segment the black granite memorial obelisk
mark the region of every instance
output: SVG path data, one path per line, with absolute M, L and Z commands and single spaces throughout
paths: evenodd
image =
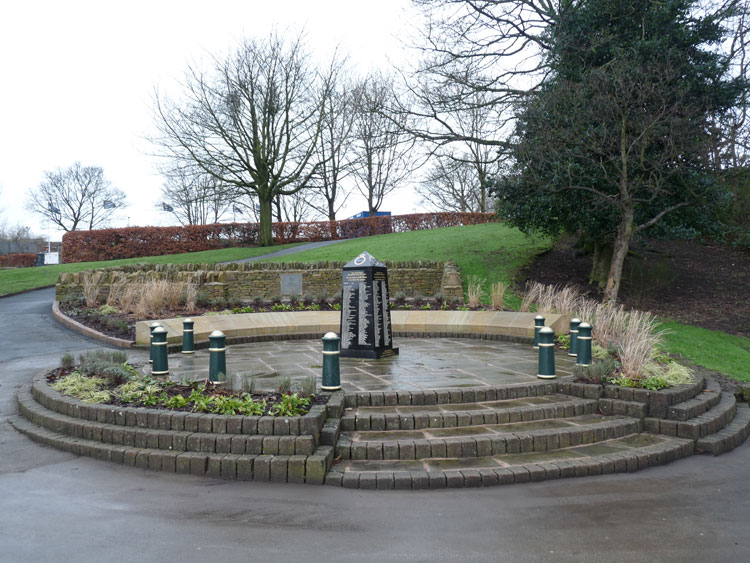
M 341 317 L 341 344 L 340 355 L 344 357 L 369 358 L 378 358 L 389 355 L 398 354 L 398 348 L 393 348 L 390 311 L 387 267 L 365 251 L 343 267 Z

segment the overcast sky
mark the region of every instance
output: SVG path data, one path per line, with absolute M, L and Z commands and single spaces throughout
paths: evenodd
M 362 71 L 406 60 L 400 40 L 413 35 L 414 16 L 408 0 L 278 0 L 271 2 L 244 0 L 162 0 L 119 2 L 66 0 L 48 1 L 22 0 L 0 3 L 0 70 L 4 79 L 0 93 L 0 221 L 31 226 L 35 232 L 59 241 L 61 234 L 49 229 L 40 218 L 23 209 L 27 191 L 42 181 L 44 171 L 70 166 L 73 162 L 102 167 L 107 178 L 127 194 L 130 205 L 119 213 L 112 226 L 175 224 L 174 220 L 156 210 L 161 183 L 144 137 L 153 132 L 152 95 L 155 87 L 171 93 L 189 64 L 206 60 L 211 55 L 226 53 L 244 37 L 264 37 L 272 29 L 294 33 L 304 28 L 310 48 L 323 60 L 338 45 Z M 419 208 L 418 199 L 409 188 L 386 199 L 383 209 L 405 214 Z M 366 202 L 352 196 L 341 217 L 366 209 Z

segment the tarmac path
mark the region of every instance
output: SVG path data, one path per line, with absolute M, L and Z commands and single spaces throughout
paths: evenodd
M 0 299 L 0 562 L 231 561 L 381 561 L 636 562 L 717 562 L 749 560 L 750 540 L 750 489 L 747 485 L 750 449 L 747 444 L 721 457 L 697 456 L 640 472 L 491 488 L 409 492 L 349 490 L 335 487 L 246 482 L 224 482 L 136 469 L 65 453 L 36 444 L 13 430 L 6 419 L 17 414 L 14 391 L 39 371 L 57 366 L 61 355 L 101 346 L 56 324 L 51 315 L 52 288 Z

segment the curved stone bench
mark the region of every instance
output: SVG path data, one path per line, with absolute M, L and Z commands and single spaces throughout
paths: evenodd
M 471 336 L 476 335 L 501 336 L 525 341 L 533 337 L 535 313 L 495 311 L 434 311 L 418 310 L 408 311 L 398 310 L 391 313 L 394 336 L 418 335 L 435 336 Z M 220 329 L 230 340 L 246 338 L 281 337 L 287 338 L 296 336 L 319 337 L 328 331 L 340 332 L 340 311 L 298 311 L 292 312 L 248 313 L 242 314 L 208 315 L 193 317 L 195 343 L 207 342 L 209 333 Z M 168 343 L 177 344 L 182 341 L 182 317 L 159 320 L 167 331 Z M 136 346 L 148 346 L 150 334 L 149 326 L 154 320 L 136 322 Z M 556 314 L 547 314 L 546 322 L 558 335 L 567 332 L 568 317 Z

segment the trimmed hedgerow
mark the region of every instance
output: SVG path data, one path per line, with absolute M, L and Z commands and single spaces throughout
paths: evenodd
M 222 224 L 163 227 L 135 227 L 68 232 L 63 237 L 62 260 L 67 263 L 139 257 L 200 251 L 239 246 L 252 246 L 258 243 L 259 225 L 255 223 L 228 223 Z M 472 225 L 491 222 L 497 219 L 493 213 L 425 213 L 394 216 L 385 216 L 337 221 L 275 223 L 272 227 L 275 242 L 279 244 L 346 239 L 383 234 L 464 225 Z

